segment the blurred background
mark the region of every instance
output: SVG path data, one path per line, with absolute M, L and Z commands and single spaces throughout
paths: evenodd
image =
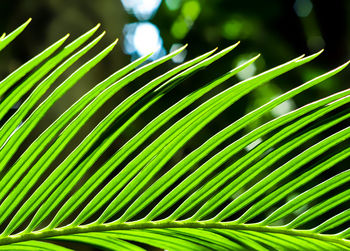
M 97 1 L 61 0 L 2 0 L 0 11 L 0 31 L 9 32 L 32 16 L 33 20 L 28 28 L 12 45 L 5 50 L 0 60 L 0 77 L 3 77 L 43 49 L 69 32 L 72 40 L 98 23 L 102 23 L 102 29 L 108 31 L 99 49 L 119 37 L 117 49 L 94 69 L 74 92 L 78 97 L 98 81 L 135 59 L 151 52 L 155 52 L 151 59 L 156 59 L 176 49 L 185 44 L 189 44 L 185 52 L 174 59 L 172 63 L 176 65 L 217 47 L 221 49 L 241 40 L 240 45 L 228 56 L 216 63 L 216 70 L 218 74 L 229 70 L 258 53 L 262 54 L 259 60 L 238 76 L 239 81 L 303 54 L 311 54 L 324 48 L 325 52 L 319 58 L 302 69 L 298 69 L 259 88 L 247 97 L 247 102 L 242 109 L 250 109 L 311 78 L 343 63 L 350 58 L 350 2 L 345 0 L 329 1 L 291 0 L 282 1 L 272 0 L 267 4 L 262 1 L 240 1 L 218 0 L 214 1 L 192 0 L 101 0 Z M 309 101 L 309 98 L 317 98 L 346 87 L 350 71 L 344 71 L 341 75 L 310 90 L 307 94 L 299 96 L 285 105 L 285 110 L 299 105 L 299 101 Z M 199 85 L 204 84 L 213 73 L 205 71 L 195 76 L 195 83 Z
M 259 53 L 261 57 L 253 64 L 218 89 L 213 91 L 212 95 L 238 81 L 243 80 L 303 54 L 309 55 L 324 48 L 325 50 L 317 59 L 262 86 L 246 96 L 207 126 L 176 155 L 168 165 L 172 166 L 212 135 L 239 117 L 280 94 L 303 83 L 311 78 L 334 68 L 350 59 L 350 1 L 343 0 L 327 1 L 297 0 L 273 0 L 269 1 L 247 0 L 243 1 L 221 0 L 210 1 L 198 0 L 48 0 L 2 0 L 0 11 L 0 31 L 8 33 L 26 21 L 30 17 L 34 18 L 29 26 L 0 56 L 0 78 L 4 77 L 29 59 L 69 32 L 72 40 L 99 23 L 107 33 L 100 45 L 83 59 L 86 60 L 119 37 L 117 48 L 105 59 L 82 79 L 79 84 L 64 96 L 59 105 L 53 108 L 24 145 L 22 150 L 71 104 L 98 82 L 128 63 L 151 52 L 155 52 L 150 60 L 154 60 L 188 43 L 186 50 L 168 63 L 147 74 L 145 78 L 135 81 L 135 85 L 125 88 L 106 105 L 100 113 L 96 115 L 77 138 L 75 145 L 114 107 L 144 83 L 168 69 L 217 47 L 221 49 L 240 41 L 240 45 L 232 52 L 205 70 L 197 73 L 174 90 L 140 118 L 109 150 L 105 157 L 114 152 L 157 114 L 193 90 L 205 84 Z M 333 78 L 282 104 L 260 120 L 246 128 L 240 134 L 244 134 L 264 122 L 308 103 L 349 87 L 350 70 L 348 69 Z M 345 126 L 348 122 L 329 130 L 311 144 Z M 349 161 L 345 161 L 338 165 L 338 172 L 350 165 Z M 66 77 L 73 71 L 74 67 L 66 73 Z M 97 166 L 106 160 L 101 159 Z M 325 153 L 325 158 L 332 153 Z M 344 147 L 340 145 L 335 151 Z M 65 154 L 70 153 L 68 147 Z M 57 160 L 56 165 L 62 161 Z
M 0 31 L 8 33 L 30 17 L 34 18 L 29 27 L 13 45 L 6 50 L 6 54 L 1 59 L 8 64 L 1 64 L 1 73 L 6 74 L 67 33 L 71 33 L 71 40 L 100 22 L 107 33 L 104 43 L 112 42 L 116 37 L 120 39 L 116 53 L 102 63 L 104 71 L 113 70 L 149 52 L 156 52 L 152 59 L 158 58 L 188 42 L 188 50 L 174 60 L 175 65 L 216 47 L 223 48 L 238 41 L 242 41 L 234 53 L 222 62 L 222 68 L 228 69 L 237 65 L 241 61 L 260 52 L 263 56 L 241 78 L 257 73 L 297 56 L 317 52 L 324 47 L 325 51 L 317 60 L 305 68 L 304 74 L 294 75 L 295 79 L 289 83 L 279 84 L 278 89 L 288 87 L 295 81 L 302 81 L 314 73 L 316 74 L 342 63 L 349 58 L 350 42 L 350 2 L 343 0 L 330 1 L 288 0 L 284 1 L 272 0 L 267 4 L 261 1 L 239 1 L 217 0 L 213 1 L 193 0 L 101 0 L 97 1 L 61 0 L 2 0 L 0 12 Z M 335 88 L 341 84 L 340 78 L 334 80 L 329 89 Z M 343 73 L 341 77 L 345 78 L 350 73 Z

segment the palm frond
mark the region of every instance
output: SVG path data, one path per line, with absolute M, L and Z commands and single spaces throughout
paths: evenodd
M 60 241 L 78 242 L 109 250 L 144 250 L 145 245 L 171 250 L 350 250 L 349 205 L 350 193 L 348 188 L 350 173 L 348 168 L 337 168 L 337 164 L 350 156 L 350 148 L 346 146 L 336 152 L 335 148 L 350 139 L 350 128 L 338 126 L 348 122 L 350 114 L 346 106 L 350 101 L 350 88 L 315 101 L 269 121 L 233 140 L 234 136 L 284 102 L 330 78 L 344 69 L 349 62 L 298 86 L 250 112 L 221 130 L 173 165 L 168 164 L 184 146 L 208 124 L 244 96 L 265 83 L 316 58 L 322 51 L 307 57 L 303 55 L 229 87 L 207 100 L 196 105 L 218 87 L 257 60 L 258 55 L 187 95 L 150 121 L 97 168 L 100 159 L 110 148 L 137 120 L 187 78 L 210 65 L 233 50 L 239 43 L 218 52 L 214 49 L 168 71 L 149 82 L 114 107 L 64 159 L 60 156 L 81 130 L 106 102 L 135 80 L 182 52 L 186 46 L 153 62 L 147 61 L 151 55 L 141 57 L 103 80 L 72 105 L 52 123 L 19 155 L 19 149 L 50 109 L 89 71 L 108 55 L 116 45 L 117 40 L 78 68 L 43 99 L 50 87 L 62 77 L 65 72 L 102 39 L 104 32 L 83 46 L 98 30 L 99 24 L 60 50 L 69 35 L 67 35 L 16 70 L 0 82 L 0 120 L 2 124 L 0 132 L 0 250 L 65 250 Z M 28 26 L 29 20 L 13 32 L 0 38 L 0 51 Z M 11 108 L 22 99 L 20 106 L 12 116 L 5 118 Z M 324 137 L 326 130 L 338 128 L 335 133 Z M 258 139 L 260 144 L 249 150 L 244 150 Z M 308 144 L 302 151 L 295 151 Z

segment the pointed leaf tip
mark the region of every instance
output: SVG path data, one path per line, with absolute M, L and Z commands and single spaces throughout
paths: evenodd
M 184 45 L 178 49 L 170 53 L 171 54 L 178 54 L 184 50 L 188 45 L 189 44 L 186 44 Z
M 342 70 L 347 67 L 350 63 L 350 60 L 347 61 L 333 70 L 331 71 L 337 71 L 338 72 Z
M 238 68 L 244 69 L 247 66 L 253 63 L 259 58 L 261 54 L 259 52 L 259 54 L 252 58 L 248 60 L 242 64 L 231 70 L 230 72 L 236 72 Z
M 238 42 L 222 50 L 221 52 L 227 52 L 227 53 L 232 50 L 239 45 L 240 42 L 238 40 Z
M 215 48 L 208 52 L 209 53 L 211 54 L 218 50 L 218 47 L 215 47 Z
M 258 59 L 261 55 L 260 53 L 258 54 L 245 62 L 245 63 L 249 63 L 248 62 L 252 63 Z
M 114 47 L 117 43 L 119 39 L 117 37 L 112 44 L 113 44 Z
M 344 68 L 348 66 L 350 64 L 350 60 L 349 60 L 342 65 L 343 67 L 344 65 Z
M 67 33 L 67 34 L 56 42 L 58 44 L 63 44 L 65 41 L 70 35 L 70 33 Z
M 149 53 L 149 54 L 144 57 L 147 57 L 148 58 L 152 56 L 155 52 L 153 52 Z
M 96 30 L 102 25 L 99 23 L 96 25 L 87 32 L 85 33 L 88 34 L 92 34 L 96 32 Z
M 321 50 L 309 56 L 305 57 L 305 54 L 302 55 L 302 57 L 297 59 L 296 62 L 309 61 L 313 60 L 314 59 L 320 55 L 324 50 L 324 49 Z
M 321 49 L 321 50 L 310 56 L 316 55 L 314 56 L 317 56 L 323 53 L 324 51 L 324 49 Z
M 103 38 L 102 37 L 107 33 L 104 31 L 95 39 L 99 40 Z
M 258 53 L 255 57 L 251 58 L 255 60 L 258 59 L 261 55 L 261 53 Z
M 108 49 L 112 50 L 114 48 L 118 41 L 118 38 L 114 40 L 106 49 Z
M 93 33 L 102 25 L 99 23 L 97 24 L 86 33 Z
M 252 63 L 256 61 L 261 55 L 260 53 L 258 54 L 246 62 L 251 62 Z
M 302 59 L 307 55 L 303 54 L 301 55 L 295 59 L 297 61 Z
M 234 44 L 228 47 L 228 48 L 232 49 L 236 47 L 240 44 L 240 41 L 239 41 Z
M 99 23 L 92 29 L 98 29 L 101 25 L 101 23 Z
M 349 64 L 350 62 L 350 60 L 348 61 L 334 69 L 329 72 L 329 73 L 334 72 L 334 74 L 339 72 L 346 68 Z

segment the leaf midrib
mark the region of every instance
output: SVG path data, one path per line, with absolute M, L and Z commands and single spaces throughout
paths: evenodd
M 155 228 L 189 228 L 212 229 L 221 229 L 240 230 L 283 234 L 291 236 L 296 236 L 310 238 L 332 243 L 340 244 L 350 249 L 350 241 L 338 238 L 334 235 L 321 234 L 315 233 L 310 230 L 303 230 L 287 229 L 280 226 L 277 227 L 273 226 L 263 226 L 256 224 L 239 224 L 232 222 L 216 222 L 202 221 L 192 222 L 180 221 L 166 222 L 162 221 L 154 222 L 141 222 L 111 223 L 95 225 L 94 224 L 79 226 L 70 226 L 48 230 L 44 230 L 27 233 L 21 233 L 4 237 L 0 237 L 0 245 L 4 245 L 26 241 L 31 240 L 40 240 L 52 237 L 59 236 L 93 232 L 100 232 L 118 230 L 146 229 Z

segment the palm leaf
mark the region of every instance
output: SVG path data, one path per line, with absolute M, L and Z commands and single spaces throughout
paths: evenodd
M 145 250 L 145 245 L 172 250 L 350 250 L 349 205 L 350 195 L 347 185 L 350 179 L 349 170 L 335 166 L 350 155 L 350 147 L 338 148 L 350 138 L 350 127 L 339 129 L 350 117 L 348 109 L 344 109 L 350 101 L 350 88 L 313 102 L 269 121 L 233 141 L 232 137 L 279 105 L 342 71 L 349 62 L 294 88 L 252 111 L 210 137 L 203 144 L 173 165 L 169 164 L 179 150 L 215 118 L 245 95 L 267 82 L 316 58 L 323 51 L 307 57 L 301 56 L 229 87 L 207 100 L 195 106 L 215 89 L 258 59 L 259 55 L 185 96 L 149 122 L 102 164 L 96 168 L 100 158 L 138 119 L 185 79 L 215 62 L 235 48 L 238 43 L 218 52 L 210 51 L 178 66 L 150 81 L 115 107 L 63 160 L 60 156 L 89 120 L 109 99 L 135 80 L 179 54 L 185 47 L 148 64 L 149 54 L 119 70 L 98 84 L 72 105 L 28 146 L 19 154 L 19 148 L 52 107 L 90 70 L 112 51 L 116 41 L 81 66 L 52 91 L 47 98 L 43 98 L 50 88 L 67 70 L 100 41 L 104 32 L 80 49 L 96 32 L 98 25 L 53 55 L 66 40 L 66 36 L 20 67 L 0 82 L 0 118 L 2 125 L 0 132 L 0 229 L 0 250 L 64 250 L 63 242 L 76 242 L 109 250 Z M 9 44 L 28 25 L 30 20 L 0 40 L 0 50 Z M 20 100 L 24 100 L 13 115 L 5 119 L 10 109 Z M 258 140 L 262 142 L 247 152 L 245 147 Z M 326 130 L 338 128 L 333 135 L 323 136 Z M 320 178 L 327 173 L 327 180 Z M 306 144 L 310 144 L 298 152 Z

